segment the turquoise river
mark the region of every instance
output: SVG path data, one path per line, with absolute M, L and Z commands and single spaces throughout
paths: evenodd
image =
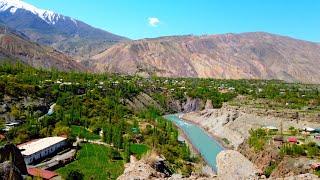
M 169 115 L 163 116 L 167 119 L 173 122 L 174 123 L 184 131 L 184 133 L 192 144 L 197 150 L 205 160 L 210 167 L 215 171 L 216 171 L 216 157 L 220 151 L 221 152 L 224 149 L 218 142 L 207 134 L 203 129 L 192 123 L 187 122 L 181 119 L 180 119 L 178 114 L 172 114 L 174 115 Z

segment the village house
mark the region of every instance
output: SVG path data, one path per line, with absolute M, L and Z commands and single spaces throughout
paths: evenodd
M 274 126 L 265 126 L 261 128 L 264 129 L 269 132 L 270 131 L 278 131 L 278 128 Z
M 296 144 L 298 143 L 298 139 L 295 137 L 289 137 L 287 140 L 289 143 Z
M 19 125 L 21 123 L 17 122 L 12 122 L 10 123 L 6 123 L 5 126 L 4 131 L 8 132 L 9 130 Z
M 180 135 L 179 135 L 177 140 L 179 140 L 177 141 L 181 144 L 185 144 L 186 141 L 184 137 Z
M 275 136 L 273 139 L 274 146 L 275 144 L 277 148 L 278 146 L 279 150 L 282 145 L 284 141 L 284 140 L 283 136 Z
M 62 137 L 49 137 L 45 138 L 34 140 L 17 146 L 20 149 L 23 156 L 26 164 L 28 165 L 52 155 L 67 145 L 66 138 Z

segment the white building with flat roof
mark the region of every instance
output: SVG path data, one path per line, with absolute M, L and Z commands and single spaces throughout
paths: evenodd
M 28 142 L 17 146 L 20 149 L 23 156 L 26 164 L 31 164 L 36 161 L 43 159 L 56 152 L 62 148 L 67 145 L 66 138 L 62 137 L 46 137 L 48 138 L 44 138 L 31 141 Z

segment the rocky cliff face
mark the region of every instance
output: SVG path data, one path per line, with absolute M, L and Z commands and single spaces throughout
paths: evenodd
M 130 99 L 126 99 L 125 102 L 125 103 L 132 111 L 137 112 L 145 110 L 148 108 L 152 107 L 157 109 L 161 111 L 162 112 L 164 111 L 163 107 L 159 104 L 147 94 L 145 93 L 141 93 L 137 95 L 137 96 Z
M 136 96 L 129 99 L 125 99 L 124 102 L 129 108 L 135 112 L 137 112 L 145 110 L 150 107 L 156 108 L 157 109 L 162 112 L 167 112 L 172 113 L 183 112 L 187 113 L 188 112 L 199 111 L 205 108 L 205 104 L 208 109 L 208 107 L 212 107 L 212 103 L 210 100 L 204 101 L 198 98 L 196 98 L 186 97 L 186 100 L 177 100 L 172 98 L 168 98 L 166 105 L 161 106 L 156 100 L 151 97 L 146 93 L 141 93 L 137 95 Z
M 266 33 L 245 33 L 243 34 L 234 34 L 214 35 L 197 37 L 193 36 L 167 37 L 152 39 L 147 39 L 117 44 L 103 52 L 93 57 L 92 64 L 98 72 L 117 72 L 127 74 L 135 74 L 141 72 L 146 72 L 150 74 L 157 74 L 158 76 L 179 77 L 205 77 L 235 79 L 279 79 L 289 81 L 295 81 L 313 83 L 320 83 L 320 70 L 320 45 L 318 44 Z

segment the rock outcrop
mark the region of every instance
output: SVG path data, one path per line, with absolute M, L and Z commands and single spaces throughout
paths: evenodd
M 281 161 L 281 156 L 280 158 L 279 150 L 277 146 L 271 142 L 269 143 L 271 144 L 266 145 L 262 151 L 257 152 L 252 148 L 250 148 L 248 142 L 245 141 L 245 142 L 241 144 L 238 148 L 238 151 L 255 164 L 260 171 L 265 172 L 266 168 L 270 166 L 271 163 L 275 164 Z
M 219 180 L 244 179 L 242 180 L 253 179 L 258 179 L 259 177 L 258 175 L 260 172 L 255 165 L 246 158 L 240 153 L 236 151 L 232 150 L 226 150 L 221 152 L 220 152 L 217 157 L 217 173 Z
M 175 174 L 169 175 L 165 173 L 159 171 L 159 169 L 155 167 L 155 164 L 157 164 L 157 162 L 162 162 L 161 158 L 153 154 L 146 158 L 142 159 L 138 161 L 135 157 L 131 156 L 130 159 L 130 163 L 125 164 L 125 169 L 123 174 L 119 177 L 118 176 L 117 180 L 211 180 L 216 179 L 216 177 L 208 174 L 193 174 L 189 177 L 183 177 L 183 176 L 179 174 Z
M 273 171 L 270 177 L 273 178 L 284 177 L 297 176 L 301 174 L 304 174 L 313 173 L 313 170 L 310 165 L 317 162 L 316 160 L 311 160 L 305 157 L 293 158 L 289 157 L 285 157 L 278 165 Z
M 0 163 L 0 179 L 5 180 L 23 180 L 22 174 L 21 173 L 17 167 L 12 163 L 10 161 L 7 161 Z
M 145 180 L 154 179 L 165 178 L 165 175 L 156 171 L 156 170 L 152 168 L 152 166 L 145 161 L 141 160 L 139 161 L 132 156 L 130 158 L 130 163 L 126 164 L 125 167 L 124 173 L 119 177 L 118 176 L 117 180 Z
M 190 112 L 202 110 L 204 106 L 204 102 L 200 99 L 199 98 L 195 98 L 187 97 L 187 101 L 186 102 L 183 106 L 183 112 Z
M 2 177 L 2 179 L 10 179 L 10 177 L 14 179 L 22 179 L 22 175 L 26 175 L 28 174 L 25 162 L 23 157 L 20 151 L 15 145 L 11 144 L 8 144 L 0 148 L 0 177 Z
M 212 100 L 207 99 L 209 100 L 206 101 L 205 108 L 206 109 L 213 109 L 213 107 Z
M 147 94 L 145 93 L 141 93 L 134 97 L 129 100 L 130 99 L 126 99 L 125 102 L 130 109 L 136 112 L 142 111 L 150 107 L 156 108 L 157 109 L 161 111 L 164 111 L 160 104 L 159 104 Z

